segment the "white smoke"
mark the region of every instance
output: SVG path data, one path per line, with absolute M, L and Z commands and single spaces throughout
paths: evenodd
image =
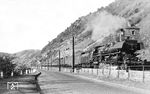
M 125 18 L 117 16 L 113 16 L 113 15 L 105 11 L 103 11 L 101 12 L 92 18 L 90 18 L 89 23 L 88 22 L 86 30 L 91 29 L 93 30 L 92 37 L 93 40 L 96 41 L 102 41 L 104 37 L 109 36 L 111 34 L 115 34 L 116 31 L 120 28 L 126 27 L 128 22 L 127 22 Z

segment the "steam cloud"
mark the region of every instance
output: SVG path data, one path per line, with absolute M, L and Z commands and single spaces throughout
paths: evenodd
M 126 27 L 128 22 L 127 22 L 125 18 L 117 16 L 113 16 L 113 15 L 105 11 L 100 12 L 97 16 L 96 14 L 96 17 L 91 18 L 88 20 L 92 20 L 87 24 L 87 27 L 86 32 L 87 30 L 91 30 L 93 31 L 92 35 L 92 39 L 95 41 L 97 41 L 101 42 L 104 38 L 105 37 L 110 35 L 111 34 L 115 34 L 116 31 L 120 28 Z

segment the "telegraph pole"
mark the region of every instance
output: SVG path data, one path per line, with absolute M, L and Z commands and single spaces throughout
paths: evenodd
M 47 68 L 49 71 L 50 67 L 50 59 L 51 57 L 50 56 L 52 52 L 50 51 L 52 50 L 48 50 L 47 55 L 48 58 L 47 59 L 48 63 L 47 61 L 48 66 L 47 64 L 48 68 Z
M 64 66 L 65 64 L 65 55 L 64 57 Z
M 52 69 L 52 54 L 51 56 L 51 71 Z
M 74 44 L 74 37 L 73 35 L 72 42 L 72 68 L 74 73 L 74 67 L 75 61 L 75 57 Z
M 61 62 L 60 53 L 60 49 L 59 51 L 59 71 L 61 71 Z
M 48 58 L 48 69 L 49 71 L 49 67 L 50 63 L 49 65 L 50 60 Z

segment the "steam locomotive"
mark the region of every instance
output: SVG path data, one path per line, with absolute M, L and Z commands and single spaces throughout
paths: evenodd
M 108 43 L 104 45 L 99 45 L 89 50 L 87 50 L 81 53 L 81 57 L 80 62 L 81 67 L 95 68 L 100 66 L 99 65 L 103 63 L 106 64 L 110 64 L 119 66 L 124 65 L 134 65 L 141 64 L 140 60 L 136 57 L 137 54 L 135 52 L 144 48 L 144 47 L 143 43 L 139 41 L 139 36 L 140 38 L 139 31 L 140 29 L 136 27 L 129 27 L 127 28 L 123 28 L 118 30 L 116 34 L 116 40 L 114 42 Z

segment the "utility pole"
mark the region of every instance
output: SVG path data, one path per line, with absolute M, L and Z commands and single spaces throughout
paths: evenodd
M 64 57 L 64 66 L 65 64 L 65 55 Z
M 47 58 L 46 62 L 47 60 L 47 70 L 49 70 L 50 64 L 50 55 L 51 51 L 49 49 L 46 56 Z
M 75 57 L 74 44 L 74 37 L 73 35 L 72 42 L 72 68 L 74 73 L 74 67 L 75 61 Z
M 50 60 L 48 58 L 48 71 L 49 69 L 49 64 Z
M 59 71 L 61 71 L 61 62 L 60 53 L 60 49 L 59 51 Z
M 62 51 L 64 52 L 63 55 L 63 62 L 65 68 L 65 58 L 66 56 L 65 51 L 67 50 Z
M 52 54 L 51 56 L 51 71 L 52 69 Z

